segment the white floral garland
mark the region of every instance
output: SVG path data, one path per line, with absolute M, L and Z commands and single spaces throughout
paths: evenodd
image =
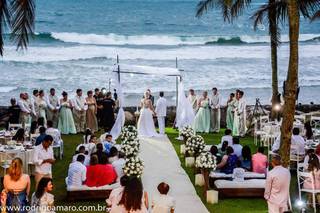
M 123 169 L 124 174 L 128 176 L 135 176 L 139 178 L 142 176 L 144 167 L 144 162 L 138 157 L 132 157 L 127 159 L 125 165 Z
M 214 156 L 209 152 L 202 152 L 196 159 L 195 165 L 197 168 L 206 169 L 216 169 L 216 160 Z
M 121 132 L 120 139 L 124 141 L 125 140 L 129 140 L 136 139 L 138 136 L 138 132 L 135 126 L 130 125 L 128 126 L 123 127 Z
M 195 135 L 195 133 L 193 129 L 192 130 L 191 126 L 187 126 L 183 127 L 180 131 L 180 136 L 181 136 L 186 140 Z
M 195 135 L 193 136 L 192 136 L 187 140 L 185 146 L 186 146 L 186 150 L 189 154 L 202 153 L 205 148 L 205 143 L 203 137 L 202 137 L 199 135 Z

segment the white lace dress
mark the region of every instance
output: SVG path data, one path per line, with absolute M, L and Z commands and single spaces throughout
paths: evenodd
M 137 126 L 138 128 L 138 135 L 142 137 L 156 137 L 159 135 L 156 131 L 153 118 L 153 113 L 151 109 L 149 108 L 152 106 L 148 106 L 151 104 L 147 101 L 143 100 L 140 102 L 142 103 L 142 107 L 140 113 L 140 115 Z

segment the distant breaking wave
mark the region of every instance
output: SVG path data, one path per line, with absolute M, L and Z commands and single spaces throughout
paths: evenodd
M 185 36 L 163 35 L 135 35 L 129 36 L 113 34 L 104 35 L 92 34 L 69 33 L 63 32 L 61 33 L 53 32 L 51 33 L 38 33 L 33 37 L 37 40 L 48 42 L 59 42 L 72 43 L 92 45 L 113 45 L 117 46 L 122 45 L 154 45 L 167 46 L 190 45 L 230 45 L 253 44 L 269 43 L 269 36 L 250 36 L 246 35 L 240 36 Z M 300 34 L 300 42 L 305 42 L 320 41 L 320 34 Z M 288 35 L 282 35 L 281 39 L 284 43 L 289 41 Z

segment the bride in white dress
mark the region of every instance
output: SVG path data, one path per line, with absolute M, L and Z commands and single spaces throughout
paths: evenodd
M 139 136 L 148 137 L 154 137 L 158 136 L 158 133 L 156 131 L 153 118 L 153 115 L 155 115 L 154 108 L 153 108 L 151 100 L 149 99 L 150 95 L 148 92 L 145 92 L 144 97 L 141 101 L 141 104 L 140 102 L 141 108 L 140 115 L 137 126 L 138 128 L 138 134 Z

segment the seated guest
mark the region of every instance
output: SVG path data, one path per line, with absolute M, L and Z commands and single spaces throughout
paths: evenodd
M 161 195 L 152 200 L 152 212 L 155 213 L 173 213 L 175 208 L 175 202 L 174 198 L 168 195 L 169 189 L 170 191 L 170 186 L 166 183 L 163 182 L 159 184 L 157 188 L 160 194 Z
M 233 137 L 233 143 L 232 147 L 234 151 L 234 152 L 237 156 L 238 158 L 241 157 L 242 153 L 242 145 L 240 145 L 240 138 L 238 137 Z
M 112 164 L 113 162 L 119 159 L 118 154 L 118 150 L 114 145 L 112 148 L 111 146 L 110 152 L 108 156 L 109 156 L 108 158 L 108 162 Z
M 95 152 L 96 148 L 97 140 L 96 141 L 96 136 L 92 135 L 91 136 L 89 140 L 89 143 L 83 144 L 79 144 L 76 149 L 78 151 L 80 147 L 81 146 L 85 146 L 86 150 L 88 151 L 88 155 L 90 155 Z
M 307 167 L 310 157 L 312 154 L 315 154 L 313 149 L 308 149 L 305 156 L 304 161 L 304 165 Z
M 244 181 L 245 171 L 242 167 L 242 164 L 240 160 L 239 159 L 236 163 L 236 167 L 237 166 L 233 171 L 233 176 L 232 174 L 233 181 Z
M 117 180 L 118 182 L 123 175 L 124 177 L 124 174 L 123 169 L 126 161 L 125 161 L 124 157 L 125 157 L 124 153 L 120 152 L 118 152 L 118 160 L 114 160 L 116 161 L 112 162 L 112 165 L 115 170 L 117 174 Z
M 314 154 L 311 154 L 310 157 L 308 164 L 308 169 L 307 169 L 312 175 L 313 180 L 315 189 L 318 190 L 320 189 L 320 165 L 318 157 Z M 303 188 L 308 189 L 312 189 L 312 181 L 310 178 L 306 178 L 303 185 Z
M 43 177 L 40 181 L 36 190 L 32 195 L 31 202 L 31 206 L 34 207 L 39 207 L 39 209 L 43 209 L 47 210 L 44 212 L 53 212 L 51 208 L 54 208 L 54 195 L 53 195 L 49 192 L 52 192 L 53 188 L 52 180 L 51 178 Z
M 90 165 L 88 166 L 87 167 L 86 179 L 85 184 L 86 185 L 90 187 L 93 187 L 98 185 L 98 180 L 100 177 L 98 175 L 99 172 L 98 172 L 100 168 L 98 166 L 98 159 L 97 155 L 92 154 L 90 158 Z
M 81 186 L 84 182 L 86 179 L 86 175 L 87 169 L 85 165 L 84 166 L 85 157 L 83 154 L 79 154 L 77 157 L 76 161 L 72 163 L 69 165 L 67 181 L 67 185 L 70 186 Z
M 228 146 L 232 146 L 233 144 L 233 138 L 231 134 L 232 134 L 232 131 L 230 129 L 226 129 L 224 134 L 225 134 L 221 139 L 221 147 L 224 141 L 227 141 L 228 142 Z
M 108 206 L 110 206 L 117 205 L 120 200 L 121 199 L 124 188 L 126 185 L 128 181 L 128 176 L 125 175 L 120 178 L 120 187 L 113 189 L 110 194 L 108 199 L 106 199 L 106 202 Z
M 16 133 L 12 138 L 12 140 L 14 140 L 18 142 L 19 143 L 24 143 L 25 139 L 25 130 L 23 128 L 19 128 L 21 129 L 18 129 Z
M 256 173 L 265 174 L 266 174 L 268 165 L 268 159 L 266 155 L 264 155 L 264 147 L 259 147 L 258 150 L 258 152 L 252 156 L 252 171 Z
M 42 126 L 39 128 L 39 132 L 40 134 L 37 138 L 35 144 L 36 146 L 40 144 L 41 144 L 44 139 L 46 135 L 46 128 Z
M 216 162 L 219 163 L 221 162 L 221 156 L 217 147 L 218 146 L 212 145 L 210 149 L 210 153 L 216 158 Z
M 311 125 L 311 123 L 312 122 L 309 121 L 305 122 L 304 126 L 305 130 L 305 136 L 306 140 L 312 140 L 313 138 L 313 133 Z
M 98 160 L 99 164 L 102 164 L 102 158 L 105 157 L 107 158 L 107 154 L 103 151 L 103 145 L 100 143 L 99 142 L 96 146 L 96 152 L 92 153 L 98 157 Z
M 219 170 L 223 173 L 229 174 L 232 174 L 235 167 L 236 167 L 236 163 L 238 159 L 237 155 L 233 153 L 235 152 L 234 151 L 232 147 L 228 146 L 226 150 L 226 154 L 223 157 L 221 161 L 217 166 L 217 169 L 221 169 Z
M 8 110 L 9 118 L 8 122 L 7 123 L 7 130 L 9 130 L 8 128 L 9 124 L 18 124 L 19 122 L 20 115 L 20 111 L 21 111 L 19 106 L 17 105 L 16 100 L 15 98 L 11 98 L 10 102 L 11 104 L 11 105 Z
M 83 137 L 84 141 L 84 145 L 85 144 L 89 143 L 89 141 L 92 135 L 93 135 L 91 129 L 87 128 L 85 132 L 85 135 Z
M 219 148 L 219 152 L 220 156 L 224 156 L 226 152 L 226 148 L 228 147 L 228 141 L 224 141 L 223 143 L 222 141 L 222 145 L 220 149 Z
M 251 151 L 250 147 L 246 145 L 246 146 L 243 147 L 242 151 L 241 162 L 242 168 L 246 170 L 247 171 L 251 171 L 252 169 L 252 164 L 251 159 L 252 161 Z
M 47 121 L 47 126 L 46 133 L 47 135 L 51 135 L 52 136 L 54 140 L 54 144 L 60 144 L 62 142 L 61 135 L 60 131 L 56 128 L 53 127 L 53 122 L 50 120 Z
M 110 153 L 110 150 L 113 145 L 112 139 L 112 135 L 108 134 L 107 134 L 104 141 L 102 143 L 104 147 L 105 152 L 108 154 Z
M 90 163 L 90 158 L 87 151 L 86 152 L 85 146 L 81 145 L 83 146 L 80 146 L 79 151 L 78 150 L 77 154 L 74 155 L 72 159 L 72 163 L 73 163 L 77 161 L 77 157 L 80 155 L 83 155 L 85 157 L 84 164 L 86 166 L 88 166 Z
M 294 128 L 293 131 L 293 133 L 291 141 L 291 152 L 292 152 L 296 154 L 304 155 L 305 153 L 305 142 L 304 138 L 300 135 L 300 129 L 298 128 Z
M 11 207 L 15 206 L 17 207 L 24 208 L 27 204 L 27 199 L 29 195 L 31 182 L 30 184 L 30 179 L 29 175 L 23 173 L 23 164 L 21 159 L 19 158 L 14 158 L 11 163 L 7 173 L 4 177 L 3 182 L 4 191 L 6 192 L 7 196 L 7 207 Z M 18 199 L 19 200 L 18 207 L 16 200 Z
M 39 117 L 37 120 L 38 125 L 39 129 L 41 126 L 46 127 L 45 124 L 45 119 L 43 117 Z
M 99 169 L 99 179 L 97 187 L 98 186 L 102 186 L 111 184 L 117 181 L 117 176 L 116 172 L 111 164 L 108 163 L 108 159 L 106 155 L 103 155 L 101 160 L 102 160 L 101 164 L 98 165 Z
M 38 130 L 38 125 L 37 121 L 32 121 L 31 124 L 30 130 L 30 134 L 36 134 L 37 128 Z

